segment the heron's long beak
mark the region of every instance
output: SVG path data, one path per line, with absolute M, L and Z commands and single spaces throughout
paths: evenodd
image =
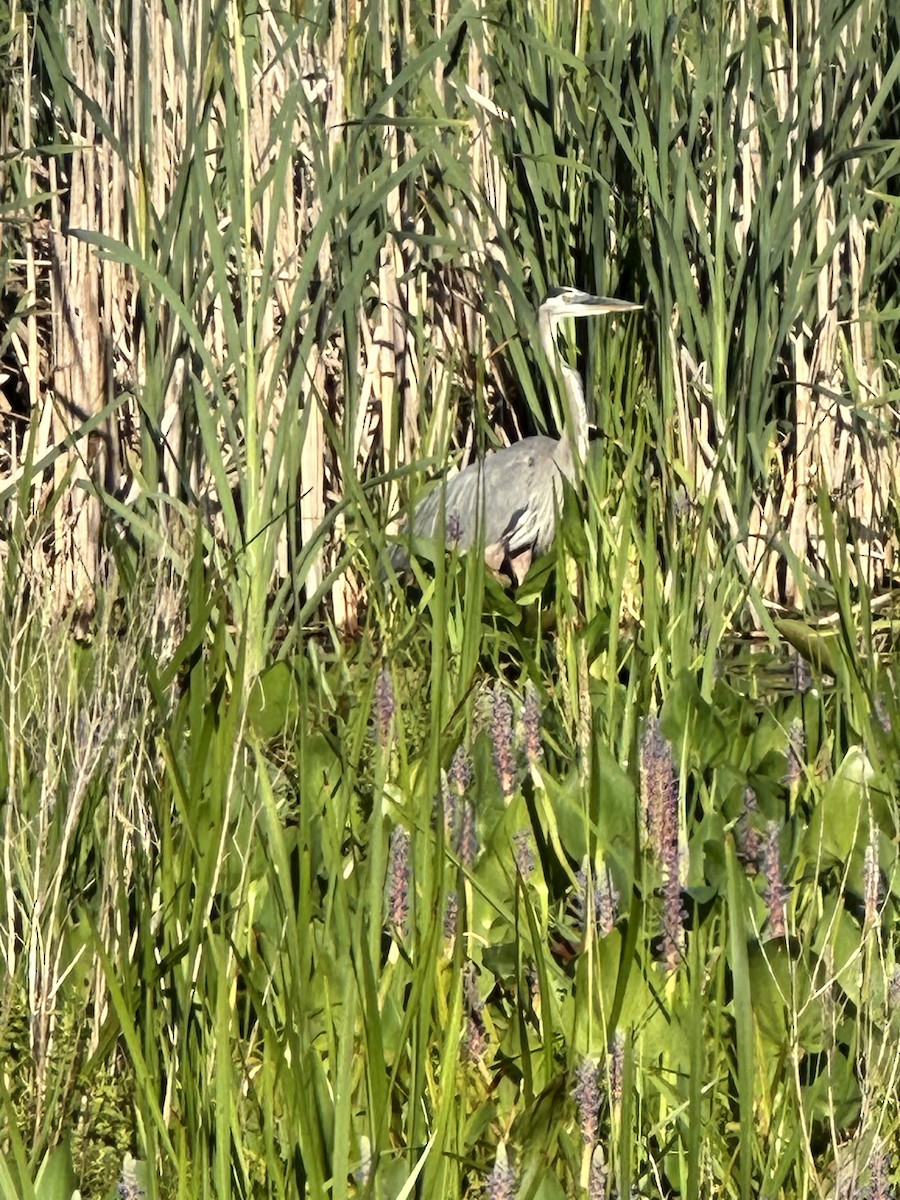
M 643 309 L 643 304 L 612 297 L 594 296 L 587 293 L 582 293 L 567 299 L 561 315 L 581 316 L 600 315 L 616 312 L 635 311 Z

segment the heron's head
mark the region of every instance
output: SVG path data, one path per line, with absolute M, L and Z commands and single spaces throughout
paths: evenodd
M 579 317 L 594 316 L 612 313 L 640 310 L 643 306 L 640 304 L 616 298 L 593 295 L 575 288 L 552 288 L 548 293 L 539 310 L 541 316 L 546 319 L 559 320 L 568 317 Z

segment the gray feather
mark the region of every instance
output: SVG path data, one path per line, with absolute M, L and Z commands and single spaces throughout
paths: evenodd
M 537 556 L 549 549 L 555 535 L 557 510 L 561 502 L 563 477 L 573 479 L 574 471 L 568 445 L 548 437 L 534 436 L 486 455 L 455 476 L 441 482 L 416 505 L 412 521 L 412 550 L 418 538 L 425 538 L 466 551 L 475 545 L 502 549 L 503 555 L 512 559 L 529 549 Z M 391 562 L 400 570 L 409 564 L 408 548 L 402 541 L 391 548 Z

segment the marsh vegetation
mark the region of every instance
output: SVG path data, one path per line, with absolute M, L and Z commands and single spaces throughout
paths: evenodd
M 898 668 L 896 664 L 898 203 L 900 30 L 891 0 L 677 3 L 259 4 L 212 0 L 2 0 L 0 437 L 2 566 L 0 728 L 0 1192 L 7 1197 L 341 1197 L 556 1200 L 563 1197 L 883 1198 L 897 1193 L 900 1069 Z M 504 590 L 475 555 L 423 556 L 409 585 L 382 570 L 398 516 L 434 475 L 522 435 L 559 429 L 559 391 L 534 332 L 537 303 L 560 283 L 646 302 L 644 312 L 562 335 L 584 378 L 596 436 L 579 487 L 566 491 L 557 540 L 516 590 Z

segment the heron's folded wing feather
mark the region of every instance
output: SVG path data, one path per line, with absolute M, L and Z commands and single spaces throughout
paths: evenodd
M 463 551 L 480 542 L 487 546 L 502 542 L 512 554 L 537 543 L 540 550 L 546 549 L 552 539 L 561 482 L 560 471 L 555 459 L 558 443 L 551 438 L 533 437 L 489 454 L 450 479 L 439 483 L 416 507 L 413 520 L 413 537 L 427 537 L 454 543 Z

